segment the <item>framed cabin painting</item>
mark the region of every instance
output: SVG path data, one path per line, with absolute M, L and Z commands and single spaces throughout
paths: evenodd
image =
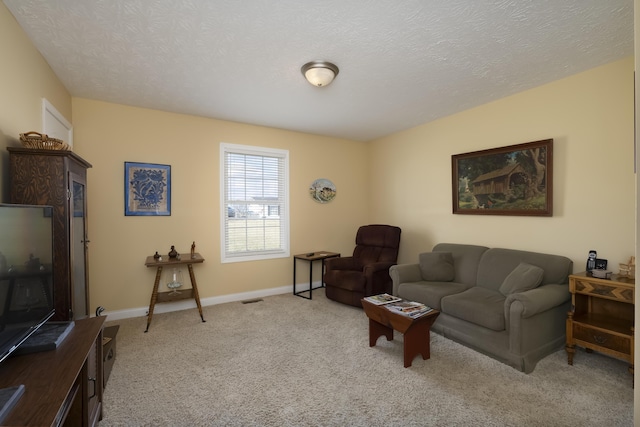
M 462 154 L 452 155 L 453 214 L 490 215 L 541 216 L 552 216 L 553 182 L 553 139 L 543 140 Z

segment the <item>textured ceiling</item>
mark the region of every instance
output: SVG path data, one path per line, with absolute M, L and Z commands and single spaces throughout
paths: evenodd
M 72 96 L 364 141 L 380 137 L 427 122 L 633 54 L 633 0 L 323 0 L 3 0 Z M 299 68 L 310 60 L 329 60 L 339 66 L 340 74 L 330 86 L 318 89 L 305 82 Z

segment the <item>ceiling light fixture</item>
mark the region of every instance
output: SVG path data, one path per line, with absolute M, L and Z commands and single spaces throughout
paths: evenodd
M 339 70 L 337 66 L 332 63 L 324 61 L 311 61 L 302 66 L 301 71 L 309 83 L 318 87 L 328 86 L 338 74 Z

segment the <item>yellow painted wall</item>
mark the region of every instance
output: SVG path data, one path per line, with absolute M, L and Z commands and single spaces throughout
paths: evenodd
M 634 253 L 635 207 L 634 142 L 634 61 L 632 57 L 600 67 L 381 139 L 370 143 L 370 177 L 372 220 L 401 224 L 403 230 L 400 262 L 415 262 L 419 252 L 428 251 L 438 242 L 457 242 L 561 254 L 574 260 L 574 271 L 583 271 L 589 249 L 596 249 L 600 258 L 608 259 L 613 272 Z M 451 155 L 540 140 L 554 138 L 554 194 L 553 217 L 452 215 Z
M 4 4 L 0 2 L 0 157 L 3 161 L 0 165 L 0 182 L 2 186 L 2 202 L 8 202 L 8 184 L 7 179 L 8 157 L 7 146 L 20 146 L 19 134 L 30 131 L 42 132 L 42 98 L 47 98 L 66 119 L 72 121 L 71 96 L 58 79 L 39 52 L 34 47 Z
M 193 240 L 206 261 L 195 269 L 201 298 L 288 286 L 292 284 L 292 258 L 250 262 L 221 264 L 220 256 L 219 146 L 221 142 L 269 147 L 290 150 L 291 254 L 322 250 L 352 253 L 356 228 L 367 221 L 367 160 L 365 143 L 311 135 L 275 129 L 73 98 L 75 148 L 94 167 L 89 171 L 88 186 L 90 257 L 91 307 L 102 305 L 109 311 L 145 307 L 149 302 L 155 271 L 144 266 L 145 257 L 157 251 L 166 255 L 173 244 L 180 253 L 187 253 Z M 148 217 L 124 216 L 124 161 L 152 163 L 171 165 L 172 183 L 172 209 L 170 217 Z M 330 203 L 320 204 L 312 200 L 307 189 L 316 178 L 329 178 L 337 187 L 337 197 Z M 299 282 L 303 283 L 308 273 L 300 273 Z

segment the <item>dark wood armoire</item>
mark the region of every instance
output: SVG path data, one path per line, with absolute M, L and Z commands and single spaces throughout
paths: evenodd
M 55 311 L 54 320 L 63 321 L 81 319 L 89 316 L 88 248 L 87 225 L 87 204 L 86 193 L 87 169 L 91 167 L 89 163 L 71 151 L 30 149 L 9 147 L 10 160 L 9 166 L 10 203 L 44 205 L 53 206 L 54 270 L 54 299 Z

